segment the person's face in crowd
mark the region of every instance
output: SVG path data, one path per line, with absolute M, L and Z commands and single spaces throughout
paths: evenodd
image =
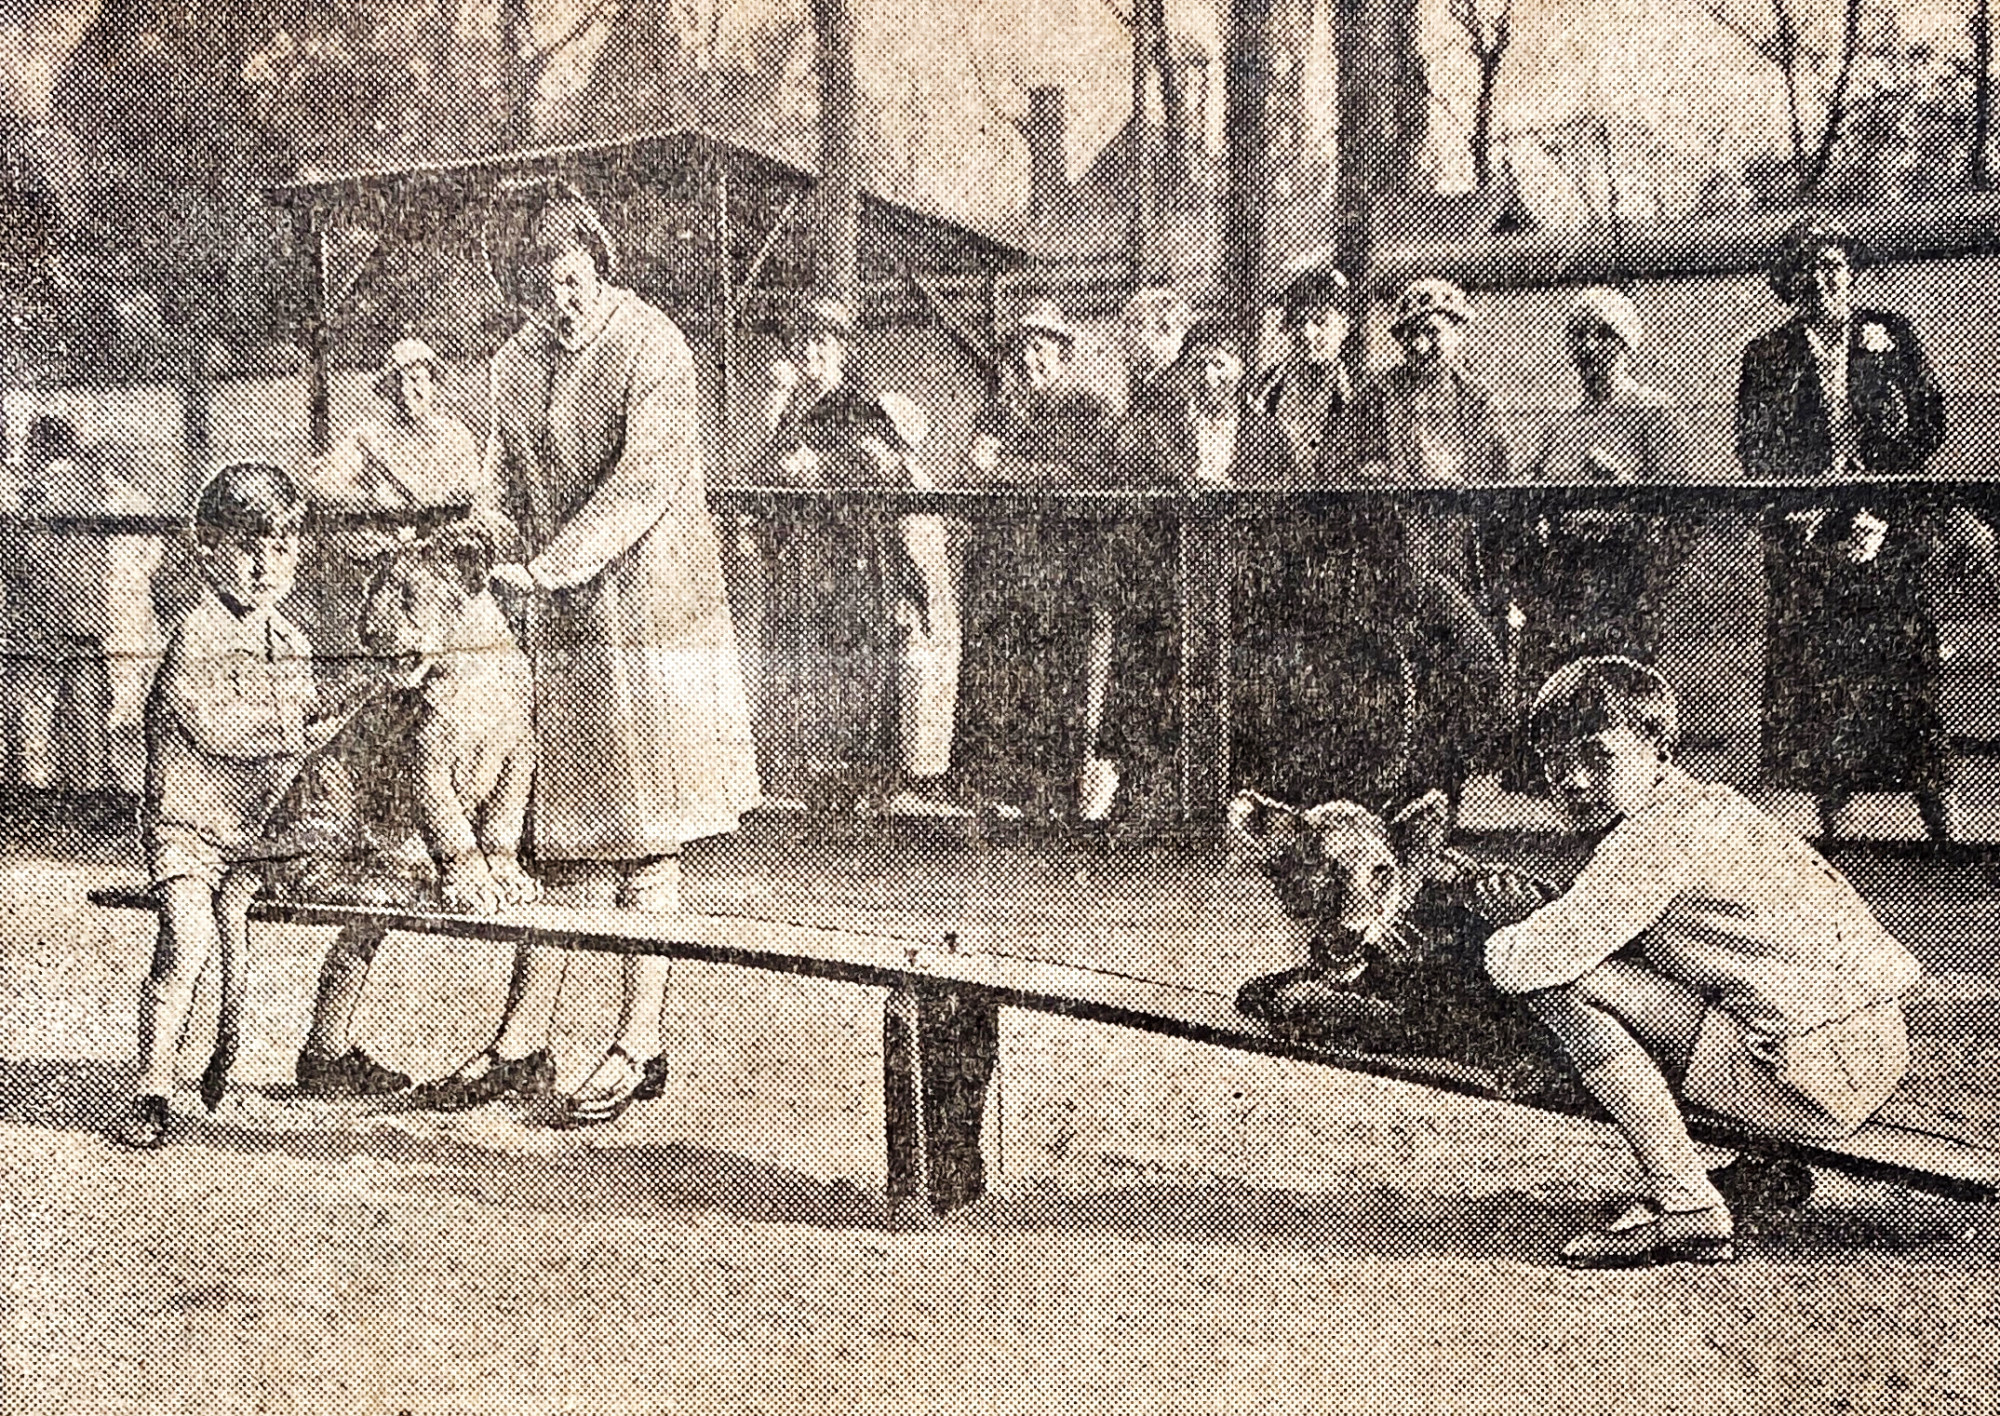
M 1570 352 L 1584 389 L 1591 394 L 1606 393 L 1630 373 L 1631 352 L 1622 339 L 1610 326 L 1600 321 L 1590 320 L 1571 326 L 1569 333 Z
M 1465 327 L 1457 319 L 1439 312 L 1409 321 L 1396 328 L 1395 335 L 1404 352 L 1405 364 L 1418 373 L 1431 373 L 1458 366 L 1462 355 L 1466 336 Z
M 1197 367 L 1200 381 L 1199 395 L 1204 411 L 1213 416 L 1221 413 L 1233 405 L 1241 374 L 1241 363 L 1231 351 L 1218 346 L 1209 346 L 1199 351 Z
M 1337 306 L 1329 305 L 1301 312 L 1291 330 L 1292 343 L 1300 359 L 1309 364 L 1325 366 L 1336 362 L 1349 333 L 1349 321 L 1344 311 Z
M 240 613 L 269 612 L 294 589 L 301 549 L 297 531 L 274 534 L 240 533 L 202 544 L 201 557 L 206 573 L 220 596 Z
M 839 334 L 829 331 L 817 331 L 802 337 L 797 348 L 797 365 L 806 382 L 819 393 L 823 394 L 837 388 L 843 379 L 848 350 L 846 342 Z
M 1023 337 L 1020 356 L 1022 372 L 1029 388 L 1035 391 L 1048 391 L 1060 382 L 1066 370 L 1070 353 L 1068 344 L 1056 336 L 1040 331 L 1027 331 Z
M 1620 725 L 1542 751 L 1544 771 L 1550 785 L 1579 831 L 1605 829 L 1649 806 L 1660 779 L 1665 759 L 1656 742 L 1631 728 Z
M 589 326 L 602 294 L 602 283 L 593 256 L 580 244 L 571 243 L 557 253 L 539 258 L 527 270 L 530 291 L 564 338 L 571 338 Z
M 1123 327 L 1123 346 L 1128 369 L 1132 375 L 1143 381 L 1152 379 L 1178 359 L 1187 332 L 1186 323 L 1173 309 L 1160 305 L 1148 305 L 1130 315 Z
M 404 422 L 415 425 L 423 422 L 434 410 L 436 398 L 436 387 L 433 369 L 426 363 L 416 363 L 403 366 L 398 370 L 395 404 Z
M 1818 251 L 1803 293 L 1803 307 L 1807 318 L 1831 324 L 1845 323 L 1852 314 L 1853 266 L 1845 250 L 1837 246 L 1825 246 Z

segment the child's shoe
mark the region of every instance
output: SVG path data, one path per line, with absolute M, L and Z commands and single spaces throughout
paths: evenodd
M 1582 1234 L 1562 1248 L 1561 1259 L 1568 1268 L 1586 1269 L 1650 1267 L 1674 1262 L 1723 1263 L 1734 1262 L 1733 1222 L 1727 1209 L 1719 1205 L 1692 1211 L 1661 1211 L 1653 1202 L 1638 1200 L 1604 1228 Z
M 111 1142 L 127 1148 L 142 1150 L 160 1149 L 165 1142 L 169 1121 L 169 1110 L 166 1098 L 152 1095 L 141 1095 L 134 1098 L 130 1108 L 106 1133 Z
M 381 1065 L 355 1046 L 342 1056 L 306 1050 L 298 1055 L 295 1071 L 298 1093 L 303 1097 L 319 1099 L 380 1097 L 401 1092 L 411 1088 L 412 1078 L 407 1074 Z

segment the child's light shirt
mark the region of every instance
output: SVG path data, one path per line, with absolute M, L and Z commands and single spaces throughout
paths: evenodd
M 308 748 L 306 722 L 316 695 L 309 643 L 304 634 L 276 612 L 239 615 L 210 588 L 184 619 L 171 640 L 145 709 L 148 751 L 145 824 L 149 832 L 191 833 L 226 851 L 247 846 L 259 836 L 274 806 L 295 778 Z
M 1919 964 L 1879 923 L 1853 886 L 1801 838 L 1726 786 L 1702 784 L 1670 765 L 1651 804 L 1608 832 L 1569 891 L 1517 924 L 1497 930 L 1485 946 L 1488 972 L 1503 992 L 1525 993 L 1573 982 L 1634 943 L 1649 966 L 1697 990 L 1752 1031 L 1771 1037 L 1797 1036 L 1908 992 L 1919 976 Z

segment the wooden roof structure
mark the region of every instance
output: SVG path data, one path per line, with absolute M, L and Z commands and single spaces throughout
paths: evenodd
M 290 214 L 307 269 L 302 320 L 312 361 L 313 436 L 317 446 L 327 441 L 327 374 L 335 358 L 365 363 L 407 328 L 423 328 L 447 353 L 484 354 L 520 320 L 501 265 L 520 216 L 516 193 L 554 179 L 576 186 L 597 208 L 618 247 L 618 280 L 656 302 L 693 334 L 708 336 L 720 374 L 718 398 L 727 403 L 736 382 L 736 340 L 742 328 L 774 328 L 817 279 L 809 217 L 818 174 L 784 158 L 696 130 L 672 130 L 569 145 L 337 174 L 305 173 L 268 191 L 269 202 Z M 1028 259 L 1019 246 L 992 232 L 865 191 L 858 204 L 863 327 L 937 324 L 975 360 L 985 363 L 997 346 L 995 294 L 1000 275 Z

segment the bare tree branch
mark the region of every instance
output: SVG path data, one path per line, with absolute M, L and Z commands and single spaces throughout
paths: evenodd
M 1480 74 L 1474 114 L 1467 141 L 1473 163 L 1475 184 L 1482 192 L 1492 185 L 1493 120 L 1497 85 L 1505 54 L 1511 42 L 1512 0 L 1503 0 L 1498 13 L 1489 21 L 1479 8 L 1476 0 L 1449 0 L 1449 15 L 1463 29 Z
M 1123 9 L 1113 0 L 1101 0 L 1104 6 L 1127 30 L 1134 30 L 1138 22 L 1136 11 L 1136 6 L 1142 0 L 1134 0 L 1135 9 L 1132 13 Z
M 1825 123 L 1809 174 L 1801 176 L 1800 195 L 1809 200 L 1816 195 L 1831 163 L 1832 156 L 1842 138 L 1860 42 L 1862 0 L 1846 0 L 1840 69 L 1827 99 Z

